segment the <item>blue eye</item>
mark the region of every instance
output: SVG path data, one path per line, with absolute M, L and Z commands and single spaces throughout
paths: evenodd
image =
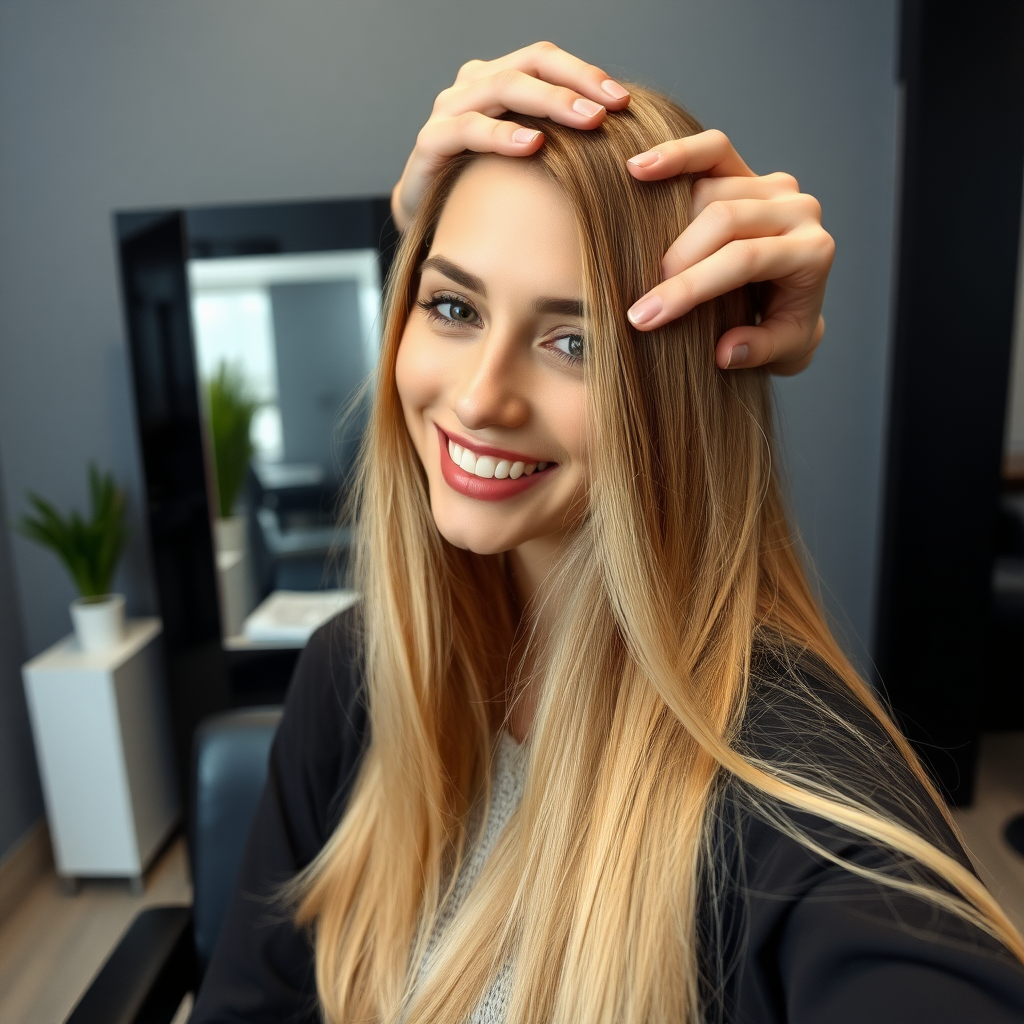
M 555 350 L 559 352 L 566 360 L 572 363 L 579 363 L 584 357 L 585 346 L 583 336 L 578 334 L 568 334 L 554 340 L 552 344 Z
M 425 302 L 419 303 L 428 313 L 439 320 L 461 325 L 475 323 L 479 318 L 477 311 L 465 301 L 450 295 L 442 295 Z
M 439 312 L 450 319 L 460 322 L 468 322 L 474 319 L 476 315 L 475 311 L 465 303 L 446 302 L 438 305 Z

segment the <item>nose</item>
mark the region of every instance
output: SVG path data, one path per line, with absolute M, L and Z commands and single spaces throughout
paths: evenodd
M 455 397 L 454 408 L 459 420 L 467 429 L 476 430 L 494 426 L 514 428 L 524 425 L 528 419 L 529 409 L 522 367 L 519 360 L 515 339 L 493 334 L 477 347 L 476 358 L 467 360 L 466 373 Z

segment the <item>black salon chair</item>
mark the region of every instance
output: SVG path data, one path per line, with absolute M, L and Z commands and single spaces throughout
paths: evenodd
M 156 907 L 141 911 L 71 1014 L 65 1024 L 169 1024 L 185 995 L 197 988 L 211 956 L 237 876 L 242 854 L 266 775 L 269 749 L 282 713 L 279 706 L 234 711 L 209 718 L 200 725 L 195 737 L 190 830 L 194 895 L 194 907 Z

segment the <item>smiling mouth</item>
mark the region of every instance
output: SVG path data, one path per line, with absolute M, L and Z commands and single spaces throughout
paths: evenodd
M 542 461 L 533 462 L 522 459 L 499 458 L 492 455 L 481 454 L 468 447 L 458 444 L 449 436 L 447 440 L 447 451 L 452 462 L 468 474 L 483 479 L 516 480 L 523 476 L 530 476 L 535 472 L 541 472 L 556 464 Z
M 485 501 L 500 501 L 517 497 L 550 477 L 558 467 L 558 462 L 538 460 L 525 455 L 482 444 L 472 446 L 467 438 L 448 434 L 435 423 L 438 435 L 442 477 L 449 486 L 464 496 Z

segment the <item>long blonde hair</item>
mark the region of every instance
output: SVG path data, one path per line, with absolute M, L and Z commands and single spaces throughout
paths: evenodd
M 890 851 L 908 870 L 877 873 L 850 863 L 848 869 L 929 901 L 979 925 L 1024 961 L 1024 943 L 993 898 L 940 838 L 861 794 L 870 789 L 831 766 L 773 762 L 744 742 L 744 720 L 761 665 L 815 664 L 875 724 L 928 804 L 914 821 L 948 815 L 912 752 L 834 642 L 807 583 L 773 467 L 770 386 L 763 371 L 719 372 L 712 361 L 715 339 L 752 313 L 743 291 L 700 306 L 681 320 L 641 336 L 623 316 L 630 302 L 657 282 L 660 257 L 689 220 L 691 179 L 639 184 L 623 168 L 626 158 L 661 141 L 701 130 L 691 117 L 663 96 L 633 87 L 631 105 L 589 133 L 516 118 L 545 132 L 547 142 L 532 160 L 559 184 L 578 221 L 584 264 L 591 483 L 586 512 L 535 609 L 517 612 L 501 556 L 477 556 L 446 544 L 433 524 L 424 474 L 406 430 L 394 381 L 397 350 L 418 284 L 418 270 L 446 199 L 471 156 L 460 157 L 440 176 L 402 240 L 387 294 L 383 348 L 360 475 L 357 581 L 363 593 L 362 644 L 371 736 L 348 807 L 332 838 L 299 881 L 299 920 L 314 927 L 318 992 L 327 1021 L 426 1022 L 465 1020 L 503 964 L 515 963 L 508 1024 L 699 1021 L 705 1011 L 700 903 L 714 897 L 714 817 L 727 787 L 824 858 L 845 862 L 795 825 L 790 812 L 810 812 Z M 418 983 L 420 961 L 466 847 L 468 808 L 489 786 L 494 697 L 506 684 L 517 629 L 541 678 L 523 800 Z M 855 725 L 839 730 L 866 771 L 893 773 Z

